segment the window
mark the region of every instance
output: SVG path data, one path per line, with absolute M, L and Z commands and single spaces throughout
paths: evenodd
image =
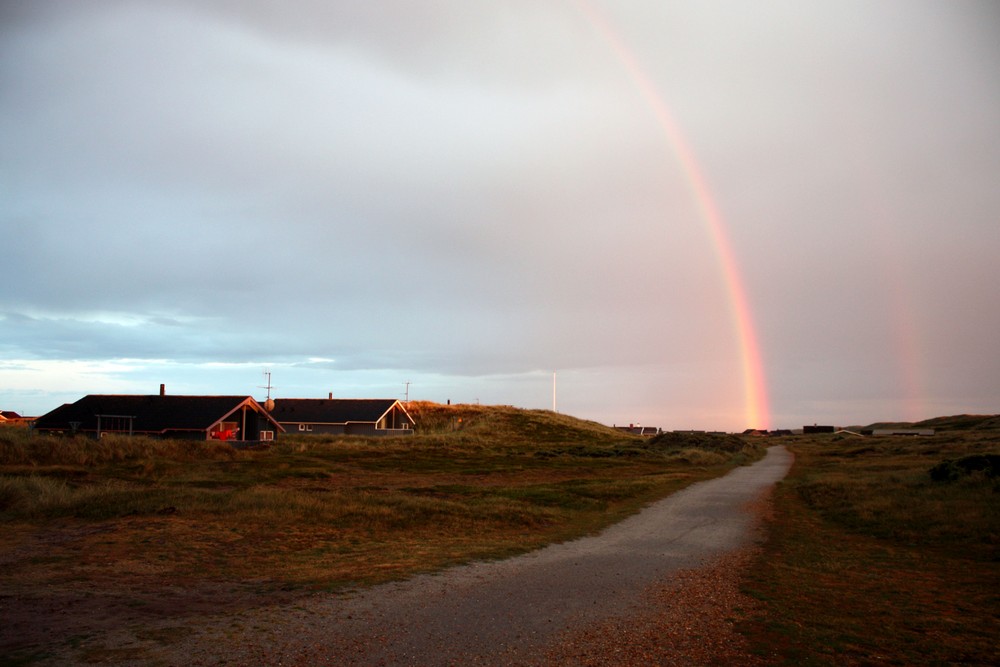
M 238 439 L 240 430 L 237 422 L 221 422 L 215 426 L 210 433 L 210 438 L 224 441 Z

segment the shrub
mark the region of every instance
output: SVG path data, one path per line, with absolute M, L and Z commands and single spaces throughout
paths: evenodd
M 0 512 L 29 516 L 43 513 L 54 507 L 61 507 L 71 504 L 74 494 L 73 489 L 63 480 L 31 475 L 26 477 L 0 477 Z
M 747 446 L 746 441 L 739 436 L 728 434 L 692 433 L 664 432 L 650 439 L 648 446 L 665 449 L 687 449 L 694 448 L 711 451 L 732 452 L 739 452 Z
M 667 460 L 673 462 L 680 462 L 695 466 L 708 466 L 719 465 L 726 462 L 728 458 L 726 455 L 716 451 L 712 451 L 698 448 L 686 448 L 676 451 L 672 451 L 666 455 Z
M 995 478 L 1000 470 L 1000 454 L 976 454 L 963 457 L 957 460 L 947 459 L 935 465 L 928 471 L 932 480 L 940 482 L 950 482 L 975 473 L 980 473 L 989 480 Z

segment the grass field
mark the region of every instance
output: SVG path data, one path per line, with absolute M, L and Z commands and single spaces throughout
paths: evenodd
M 1000 454 L 1000 435 L 996 419 L 968 418 L 931 419 L 930 425 L 939 429 L 934 437 L 895 437 L 859 438 L 848 435 L 785 439 L 797 458 L 789 477 L 776 488 L 773 519 L 761 556 L 745 582 L 745 590 L 762 605 L 739 629 L 751 638 L 757 651 L 773 664 L 802 665 L 894 664 L 971 665 L 1000 665 L 1000 486 L 999 469 L 964 470 L 962 461 L 981 462 L 983 454 Z
M 25 431 L 0 430 L 0 513 L 5 535 L 0 555 L 13 565 L 0 574 L 0 582 L 16 587 L 94 583 L 111 571 L 118 580 L 193 582 L 201 580 L 252 581 L 262 588 L 332 589 L 379 582 L 466 561 L 507 556 L 598 529 L 691 482 L 713 476 L 760 456 L 763 450 L 734 437 L 643 440 L 600 425 L 549 412 L 497 407 L 414 404 L 410 406 L 420 425 L 417 435 L 391 438 L 289 436 L 267 450 L 239 451 L 223 443 L 168 441 L 124 437 L 102 439 L 29 436 Z M 43 555 L 31 545 L 46 544 Z
M 17 631 L 0 631 L 0 664 L 25 664 L 46 656 L 44 645 L 54 630 L 63 642 L 99 647 L 99 626 L 186 612 L 193 607 L 209 611 L 317 591 L 350 589 L 472 560 L 504 557 L 597 530 L 678 489 L 761 457 L 765 440 L 673 433 L 645 441 L 596 424 L 545 411 L 416 403 L 410 406 L 420 425 L 417 435 L 397 438 L 293 436 L 266 450 L 237 450 L 224 443 L 161 441 L 137 438 L 80 439 L 32 437 L 22 429 L 0 429 L 0 611 Z M 934 437 L 791 436 L 777 439 L 797 455 L 790 477 L 778 485 L 760 556 L 746 576 L 743 589 L 756 603 L 737 624 L 768 663 L 791 665 L 900 664 L 1000 664 L 1000 484 L 986 454 L 1000 454 L 1000 419 L 950 416 L 919 425 L 939 429 Z M 94 662 L 109 657 L 96 648 L 87 653 Z

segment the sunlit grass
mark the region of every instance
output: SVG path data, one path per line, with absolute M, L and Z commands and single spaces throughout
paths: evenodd
M 99 440 L 0 433 L 0 518 L 11 530 L 11 549 L 21 537 L 80 526 L 98 526 L 99 542 L 88 529 L 50 551 L 50 557 L 64 563 L 66 571 L 84 571 L 98 563 L 118 563 L 126 577 L 131 563 L 153 563 L 174 578 L 269 580 L 272 584 L 332 588 L 353 582 L 372 583 L 470 560 L 505 556 L 594 531 L 689 483 L 721 474 L 764 454 L 758 443 L 736 439 L 649 441 L 564 415 L 503 407 L 412 405 L 420 426 L 415 436 L 386 438 L 291 436 L 263 450 L 237 450 L 223 443 L 109 437 Z

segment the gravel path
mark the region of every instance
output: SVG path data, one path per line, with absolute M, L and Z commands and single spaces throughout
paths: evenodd
M 749 508 L 786 474 L 793 456 L 782 447 L 771 447 L 763 460 L 718 479 L 699 483 L 594 536 L 556 545 L 507 561 L 476 563 L 362 591 L 350 596 L 318 596 L 293 605 L 254 609 L 219 618 L 186 619 L 188 627 L 200 628 L 196 634 L 148 653 L 144 663 L 204 665 L 227 664 L 314 665 L 475 665 L 630 664 L 621 657 L 601 656 L 601 648 L 589 647 L 590 659 L 582 662 L 568 647 L 584 640 L 590 627 L 598 634 L 621 626 L 657 628 L 648 616 L 667 598 L 683 598 L 711 606 L 715 597 L 736 586 L 733 576 L 723 582 L 718 575 L 733 571 L 732 559 L 751 543 L 755 516 Z

